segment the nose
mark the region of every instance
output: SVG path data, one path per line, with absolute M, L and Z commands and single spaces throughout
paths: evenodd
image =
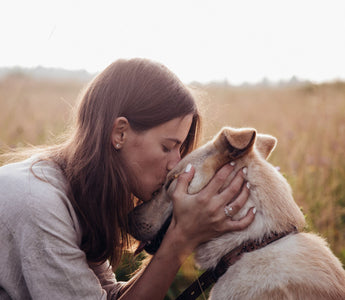
M 176 151 L 176 152 L 171 153 L 171 158 L 170 156 L 167 164 L 167 170 L 170 171 L 174 168 L 181 159 L 181 156 L 180 151 Z

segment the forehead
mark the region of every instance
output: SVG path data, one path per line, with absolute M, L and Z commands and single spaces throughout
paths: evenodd
M 192 119 L 193 117 L 192 115 L 189 115 L 177 118 L 176 118 L 169 121 L 153 128 L 149 130 L 151 134 L 156 135 L 162 138 L 173 141 L 182 143 L 185 139 L 186 138 L 192 123 Z

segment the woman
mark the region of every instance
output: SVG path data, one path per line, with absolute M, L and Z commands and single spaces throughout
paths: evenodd
M 0 266 L 0 299 L 162 299 L 167 291 L 183 261 L 201 243 L 224 232 L 243 229 L 251 223 L 254 217 L 252 209 L 241 221 L 233 221 L 224 215 L 224 208 L 231 200 L 235 211 L 240 209 L 248 197 L 249 190 L 243 184 L 243 173 L 239 172 L 228 188 L 219 195 L 218 190 L 232 169 L 230 165 L 222 168 L 208 186 L 197 195 L 187 195 L 186 190 L 194 171 L 192 166 L 179 178 L 177 187 L 173 196 L 174 216 L 163 242 L 147 267 L 133 280 L 128 283 L 117 282 L 110 266 L 116 268 L 124 248 L 128 246 L 128 213 L 133 209 L 135 201 L 148 201 L 154 192 L 161 187 L 169 170 L 195 146 L 200 124 L 198 112 L 192 96 L 181 82 L 165 66 L 143 59 L 117 60 L 95 78 L 88 87 L 82 97 L 78 108 L 75 127 L 66 142 L 40 151 L 29 159 L 0 167 Z

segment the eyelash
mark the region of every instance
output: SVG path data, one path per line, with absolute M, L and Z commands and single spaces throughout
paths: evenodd
M 163 146 L 163 152 L 169 153 L 172 151 L 170 149 L 163 145 L 162 148 Z

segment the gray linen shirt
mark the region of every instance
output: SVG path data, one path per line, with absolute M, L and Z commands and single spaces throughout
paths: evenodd
M 34 157 L 21 162 L 7 165 L 0 168 L 0 299 L 116 299 L 119 289 L 124 284 L 116 281 L 115 276 L 108 263 L 98 266 L 93 266 L 87 262 L 85 254 L 80 248 L 82 232 L 76 214 L 66 194 L 66 182 L 60 170 L 51 162 L 38 162 L 32 167 L 35 174 L 48 182 L 40 180 L 34 176 L 30 170 Z

